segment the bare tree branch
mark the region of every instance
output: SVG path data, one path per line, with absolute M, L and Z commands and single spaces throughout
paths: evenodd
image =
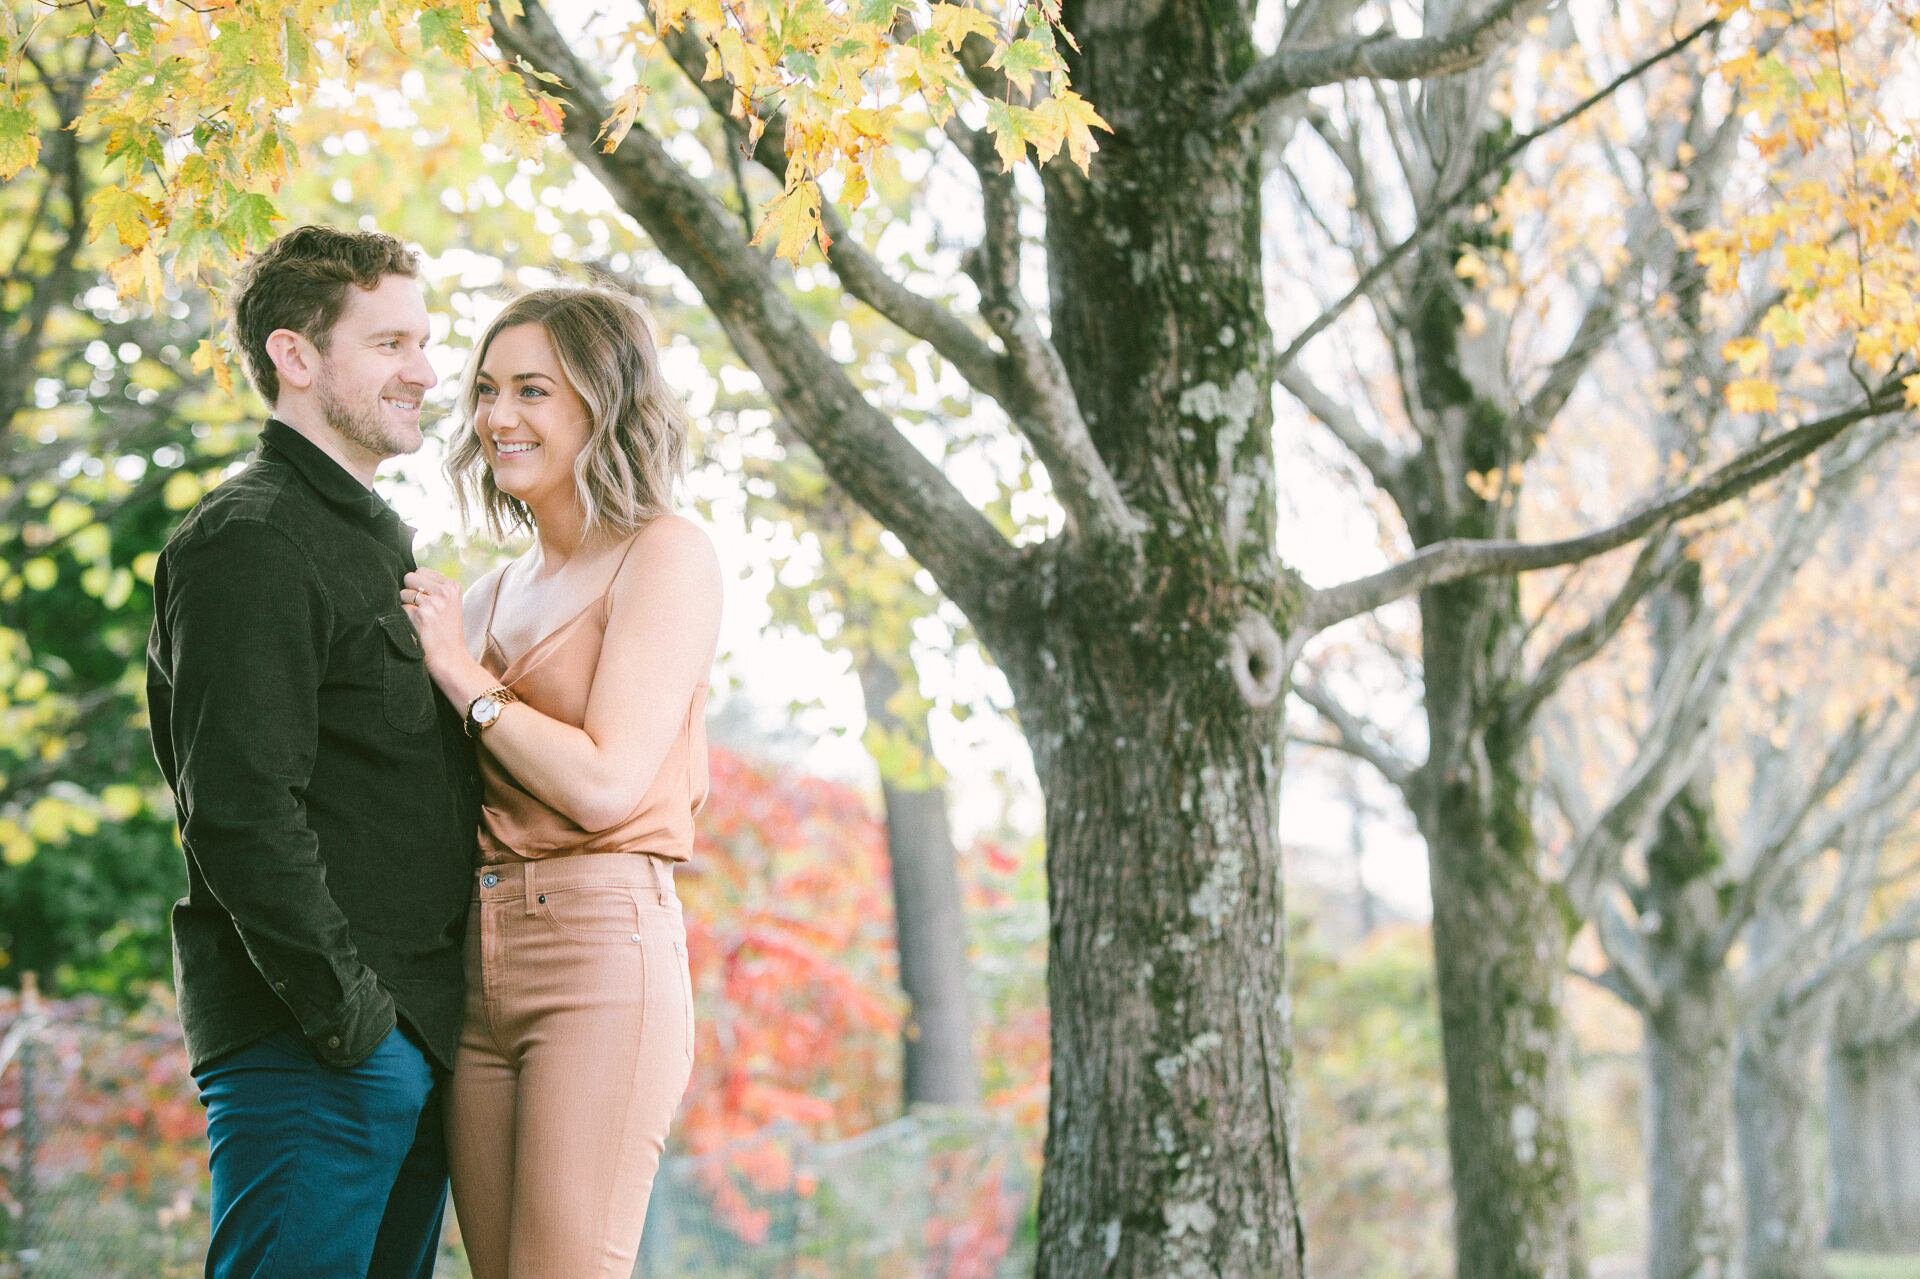
M 1282 369 L 1295 360 L 1302 349 L 1334 322 L 1357 300 L 1364 296 L 1435 228 L 1445 224 L 1449 214 L 1475 196 L 1487 181 L 1505 170 L 1508 164 L 1534 144 L 1580 116 L 1653 67 L 1674 56 L 1721 25 L 1719 18 L 1701 23 L 1674 42 L 1623 71 L 1619 76 L 1538 128 L 1515 138 L 1510 144 L 1481 162 L 1456 186 L 1432 206 L 1421 211 L 1414 229 L 1362 274 L 1350 290 L 1302 330 L 1279 355 L 1275 366 Z
M 1768 825 L 1756 851 L 1746 859 L 1745 872 L 1739 876 L 1709 953 L 1721 957 L 1728 955 L 1776 883 L 1804 859 L 1797 855 L 1802 842 L 1794 838 L 1815 809 L 1835 792 L 1859 763 L 1871 736 L 1864 713 L 1852 720 L 1823 758 L 1820 768 L 1789 805 L 1783 805 Z M 1764 764 L 1756 776 L 1756 797 L 1790 793 L 1790 783 L 1785 776 L 1772 776 L 1772 785 L 1759 784 L 1772 773 L 1797 773 L 1796 768 L 1767 769 Z M 1784 765 L 1789 761 L 1786 751 L 1775 751 L 1772 760 Z
M 1660 984 L 1653 971 L 1643 940 L 1621 913 L 1617 902 L 1610 896 L 1604 896 L 1597 904 L 1596 917 L 1597 935 L 1610 966 L 1608 971 L 1615 977 L 1619 987 L 1610 986 L 1631 1006 L 1650 1016 L 1662 1003 Z
M 1362 424 L 1354 412 L 1327 393 L 1298 366 L 1281 368 L 1277 380 L 1310 414 L 1324 425 L 1365 468 L 1375 484 L 1400 504 L 1406 505 L 1406 495 L 1403 490 L 1405 460 Z
M 1826 962 L 1787 989 L 1781 996 L 1789 1013 L 1802 1006 L 1825 990 L 1862 967 L 1887 948 L 1920 941 L 1920 902 L 1910 904 L 1887 924 L 1834 953 Z
M 1009 397 L 1008 410 L 1021 425 L 1049 473 L 1054 492 L 1072 522 L 1083 532 L 1104 541 L 1134 543 L 1143 524 L 1127 505 L 1112 474 L 1098 452 L 1057 349 L 1044 333 L 1021 289 L 1020 266 L 1019 199 L 1012 174 L 999 168 L 985 139 L 967 129 L 957 118 L 948 118 L 945 132 L 976 169 L 983 201 L 984 229 L 981 241 L 964 264 L 980 291 L 982 315 L 1006 348 L 1014 367 L 1014 392 Z
M 1732 667 L 1817 544 L 1818 537 L 1836 515 L 1860 474 L 1857 458 L 1831 475 L 1813 504 L 1804 510 L 1796 503 L 1780 503 L 1774 544 L 1745 571 L 1733 605 L 1717 612 L 1701 611 L 1665 654 L 1651 722 L 1640 735 L 1641 745 L 1622 785 L 1601 816 L 1578 840 L 1567 877 L 1568 896 L 1577 910 L 1599 892 L 1602 881 L 1616 876 L 1620 857 L 1696 771 L 1711 742 L 1709 729 L 1725 695 Z
M 1331 745 L 1371 765 L 1397 787 L 1404 789 L 1411 780 L 1417 766 L 1391 746 L 1379 740 L 1371 726 L 1352 713 L 1319 682 L 1302 676 L 1294 681 L 1293 691 L 1320 715 L 1336 733 L 1335 741 Z
M 1428 545 L 1400 563 L 1372 575 L 1310 593 L 1302 614 L 1303 627 L 1319 630 L 1412 593 L 1457 580 L 1494 573 L 1518 573 L 1577 562 L 1627 544 L 1647 534 L 1714 507 L 1779 474 L 1858 422 L 1900 411 L 1899 383 L 1895 379 L 1877 390 L 1873 398 L 1860 405 L 1789 430 L 1749 448 L 1696 483 L 1667 498 L 1656 500 L 1612 525 L 1575 537 L 1537 544 L 1514 540 L 1450 539 Z
M 1256 64 L 1226 93 L 1215 115 L 1221 124 L 1237 124 L 1273 101 L 1312 88 L 1353 79 L 1413 80 L 1433 78 L 1469 70 L 1514 43 L 1528 20 L 1546 8 L 1549 0 L 1497 0 L 1477 16 L 1448 31 L 1419 37 L 1368 36 L 1311 47 L 1284 46 Z
M 1583 968 L 1577 964 L 1569 964 L 1568 971 L 1571 975 L 1612 994 L 1630 1007 L 1637 1010 L 1642 1008 L 1640 996 L 1616 969 L 1610 968 L 1595 972 Z
M 840 485 L 895 533 L 980 629 L 991 645 L 1011 641 L 1005 626 L 1007 584 L 1015 578 L 1019 554 L 943 474 L 867 401 L 821 346 L 780 288 L 769 264 L 752 251 L 732 215 L 643 128 L 635 126 L 615 153 L 604 153 L 596 146 L 600 123 L 611 114 L 588 69 L 579 61 L 538 0 L 523 0 L 524 17 L 509 20 L 497 1 L 490 15 L 499 47 L 534 69 L 559 77 L 560 86 L 535 84 L 565 104 L 564 138 L 577 157 L 590 168 L 667 257 L 686 273 L 769 394 Z
M 1580 626 L 1565 636 L 1540 662 L 1515 705 L 1516 722 L 1528 722 L 1574 671 L 1601 651 L 1609 643 L 1644 598 L 1685 560 L 1677 538 L 1663 533 L 1646 541 L 1622 585 L 1606 605 Z

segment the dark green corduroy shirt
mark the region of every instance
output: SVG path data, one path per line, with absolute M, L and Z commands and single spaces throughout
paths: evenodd
M 156 572 L 147 682 L 155 754 L 175 797 L 189 890 L 172 912 L 176 984 L 189 1055 L 194 1068 L 281 1027 L 296 1027 L 321 1061 L 344 1068 L 366 1057 L 400 1017 L 444 1067 L 451 1064 L 463 1007 L 462 941 L 475 845 L 478 786 L 460 716 L 436 694 L 398 595 L 403 575 L 414 567 L 411 529 L 342 467 L 291 427 L 270 420 L 253 459 L 193 509 L 163 549 Z

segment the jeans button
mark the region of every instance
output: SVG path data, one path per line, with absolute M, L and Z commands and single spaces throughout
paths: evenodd
M 487 888 L 491 888 L 497 886 L 499 879 L 498 874 L 488 873 L 482 876 L 482 885 Z

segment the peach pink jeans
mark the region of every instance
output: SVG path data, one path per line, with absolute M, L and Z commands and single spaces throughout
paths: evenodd
M 475 1279 L 624 1279 L 632 1275 L 655 1173 L 693 1062 L 693 1018 L 684 926 L 669 862 L 643 854 L 611 853 L 479 867 L 466 938 L 467 1006 L 448 1103 L 448 1148 L 455 1208 Z

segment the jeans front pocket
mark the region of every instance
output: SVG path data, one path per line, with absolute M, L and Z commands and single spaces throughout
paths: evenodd
M 425 668 L 422 647 L 409 619 L 403 614 L 386 614 L 377 619 L 385 640 L 382 657 L 383 710 L 390 725 L 403 732 L 420 732 L 432 727 L 435 715 L 435 690 Z
M 640 940 L 640 915 L 635 889 L 622 885 L 571 887 L 537 893 L 537 903 L 541 914 L 554 929 L 569 936 L 598 941 L 632 943 Z

